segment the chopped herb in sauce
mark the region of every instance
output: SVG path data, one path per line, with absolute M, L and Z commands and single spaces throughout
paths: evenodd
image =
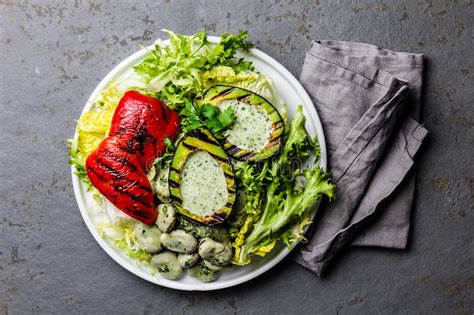
M 241 102 L 237 100 L 227 100 L 219 104 L 222 109 L 232 107 L 236 117 L 235 122 L 230 129 L 226 130 L 225 134 L 228 141 L 242 149 L 246 149 L 255 151 L 259 151 L 265 147 L 269 142 L 269 138 L 272 128 L 272 123 L 265 111 L 254 105 Z
M 208 152 L 202 151 L 198 151 L 190 156 L 183 167 L 180 191 L 183 201 L 184 208 L 195 213 L 202 215 L 211 215 L 217 210 L 221 209 L 228 202 L 228 193 L 226 185 L 226 180 L 223 171 L 217 162 Z

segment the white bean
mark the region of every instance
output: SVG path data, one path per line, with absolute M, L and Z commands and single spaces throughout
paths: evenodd
M 161 236 L 161 242 L 164 247 L 171 251 L 179 253 L 185 253 L 189 254 L 197 250 L 197 240 L 190 234 L 184 231 L 180 230 L 176 230 L 169 233 L 163 233 Z

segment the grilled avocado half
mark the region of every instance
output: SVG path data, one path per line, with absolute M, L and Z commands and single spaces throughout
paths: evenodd
M 231 105 L 236 115 L 236 122 L 232 127 L 224 132 L 223 137 L 223 146 L 228 155 L 235 159 L 242 161 L 257 161 L 269 158 L 273 155 L 280 149 L 285 125 L 283 120 L 277 109 L 268 101 L 264 97 L 245 89 L 223 85 L 217 85 L 210 88 L 204 93 L 201 104 L 210 104 L 223 110 Z
M 190 219 L 207 225 L 211 225 L 223 222 L 230 214 L 235 201 L 236 193 L 235 181 L 233 169 L 229 158 L 225 151 L 210 131 L 206 128 L 200 128 L 188 132 L 179 142 L 172 160 L 169 175 L 170 196 L 178 212 Z

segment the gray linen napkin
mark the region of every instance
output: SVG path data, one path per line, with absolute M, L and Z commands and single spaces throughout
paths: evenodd
M 296 262 L 320 275 L 341 248 L 348 245 L 405 248 L 410 225 L 410 214 L 415 188 L 415 174 L 413 170 L 413 158 L 428 132 L 418 121 L 420 113 L 423 61 L 423 55 L 390 51 L 368 44 L 333 41 L 317 41 L 306 55 L 300 80 L 310 95 L 318 111 L 324 128 L 328 152 L 328 166 L 337 187 L 335 201 L 324 206 L 318 214 L 309 236 L 309 240 L 294 257 Z

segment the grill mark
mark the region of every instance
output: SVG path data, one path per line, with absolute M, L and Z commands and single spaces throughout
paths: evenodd
M 140 121 L 139 117 L 135 114 L 131 116 L 121 117 L 120 121 L 121 123 L 118 129 L 113 132 L 110 133 L 111 136 L 120 136 L 128 132 L 132 134 L 132 138 L 136 127 L 140 127 Z M 125 123 L 122 122 L 125 121 Z
M 224 96 L 231 93 L 234 89 L 233 87 L 229 87 L 231 88 L 222 91 L 222 92 L 215 96 L 210 99 L 213 100 L 219 97 Z
M 225 218 L 226 217 L 220 214 L 216 213 L 210 218 L 213 218 L 216 222 L 217 220 L 216 224 L 218 222 L 222 222 Z
M 138 217 L 146 219 L 149 219 L 150 217 L 145 215 L 144 216 L 145 212 L 141 211 L 143 209 L 138 209 L 137 211 L 137 208 L 125 207 L 125 211 L 126 210 L 131 213 L 132 213 Z
M 210 152 L 208 152 L 209 154 L 215 158 L 215 159 L 225 163 L 227 163 L 228 160 L 220 157 L 220 156 L 214 154 Z
M 128 157 L 124 157 L 124 159 L 128 160 L 128 163 L 125 165 L 120 162 L 122 161 L 118 161 L 114 159 L 114 162 L 119 162 L 120 166 L 120 169 L 117 169 L 116 165 L 112 162 L 112 164 L 107 160 L 103 158 L 106 157 L 108 152 L 105 154 L 97 157 L 96 163 L 97 162 L 98 162 L 104 165 L 105 165 L 111 169 L 114 169 L 116 172 L 121 171 L 128 171 L 126 172 L 133 171 L 137 171 L 138 169 L 136 165 L 135 165 L 131 162 L 130 161 Z
M 251 95 L 249 94 L 245 95 L 244 95 L 237 98 L 238 101 L 244 101 L 251 97 Z
M 231 175 L 226 173 L 227 172 L 223 172 L 225 177 L 230 179 L 234 179 L 234 176 Z
M 151 188 L 148 187 L 144 185 L 139 184 L 140 182 L 135 180 L 131 180 L 127 178 L 124 178 L 124 182 L 126 183 L 127 187 L 134 187 L 138 189 L 141 189 L 147 192 L 152 192 Z M 147 181 L 148 183 L 148 180 Z
M 125 143 L 127 147 L 127 152 L 131 152 L 133 153 L 138 152 L 143 155 L 146 147 L 154 137 L 149 133 L 149 127 L 147 123 L 141 120 L 139 116 L 134 115 L 131 120 L 128 121 L 117 130 L 109 135 L 114 136 L 119 136 Z M 128 136 L 124 136 L 124 134 L 128 134 Z
M 181 177 L 181 172 L 175 168 L 174 167 L 170 167 L 170 172 L 169 170 L 168 178 L 171 178 L 171 174 L 173 173 L 179 176 L 180 179 Z
M 255 156 L 255 152 L 251 152 L 249 153 L 244 155 L 238 158 L 239 160 L 246 161 Z
M 136 165 L 133 164 L 128 157 L 121 157 L 110 151 L 106 151 L 105 153 L 104 151 L 104 155 L 112 158 L 116 161 L 121 163 L 123 167 L 124 166 L 128 166 L 132 171 L 137 171 L 137 169 Z
M 234 150 L 232 149 L 236 148 L 236 146 L 232 144 L 228 145 L 229 144 L 225 144 L 224 147 L 225 151 Z M 227 143 L 229 143 L 228 141 Z
M 272 138 L 271 136 L 269 140 L 271 141 L 266 145 L 268 146 L 271 142 L 276 140 L 282 137 L 283 133 L 279 134 L 280 135 L 276 135 L 275 131 L 272 136 Z
M 225 139 L 224 144 L 225 151 L 226 150 L 230 150 L 236 147 L 236 145 L 235 145 L 227 140 L 228 139 Z
M 195 138 L 196 138 L 210 144 L 214 145 L 218 145 L 219 143 L 213 139 L 212 140 L 209 136 L 197 129 L 194 130 L 190 132 Z
M 150 188 L 145 185 L 137 185 L 139 182 L 135 180 L 132 180 L 123 175 L 121 175 L 119 171 L 115 170 L 101 160 L 95 160 L 96 164 L 101 166 L 112 175 L 117 179 L 121 181 L 121 183 L 119 183 L 115 182 L 113 178 L 112 181 L 111 179 L 112 183 L 111 185 L 116 192 L 121 191 L 126 192 L 123 187 L 131 187 L 133 186 L 146 192 L 152 193 L 150 192 L 152 192 L 151 188 Z
M 131 180 L 127 178 L 125 178 L 120 182 L 113 182 L 109 185 L 117 192 L 126 192 L 131 187 L 141 189 L 147 192 L 152 192 L 149 188 L 143 185 L 140 185 L 138 181 Z
M 139 188 L 143 190 L 151 193 L 153 192 L 152 189 L 144 185 L 139 185 L 141 186 L 136 186 Z
M 195 150 L 199 149 L 191 145 L 187 144 L 183 142 L 180 144 L 182 145 L 186 148 L 192 151 L 197 151 Z
M 130 149 L 125 141 L 121 138 L 118 138 L 122 141 L 117 141 L 117 144 L 120 149 L 125 152 L 129 153 L 133 153 Z
M 181 198 L 177 196 L 173 195 L 171 195 L 171 197 L 175 202 L 180 203 L 182 202 Z
M 119 170 L 117 170 L 106 164 L 101 160 L 97 159 L 95 160 L 96 164 L 96 165 L 100 166 L 106 170 L 110 174 L 118 179 L 120 179 L 124 178 L 124 177 Z
M 279 141 L 280 143 L 281 134 L 280 136 L 270 142 L 269 143 L 267 146 L 268 147 L 274 146 L 278 144 Z
M 230 149 L 228 149 L 228 153 L 233 156 L 234 156 L 241 151 L 243 151 L 243 150 L 235 146 L 234 148 Z
M 278 122 L 273 124 L 274 129 L 278 129 L 282 127 L 283 127 L 283 121 L 281 120 Z
M 208 151 L 205 151 L 208 153 L 215 159 L 226 163 L 227 161 L 227 159 L 222 158 L 219 156 Z M 195 150 L 199 149 L 191 145 L 187 144 L 183 142 L 184 143 L 181 143 L 183 146 L 191 150 L 192 151 L 197 151 Z
M 148 128 L 146 128 L 146 124 L 137 124 L 137 126 L 133 127 L 134 131 L 131 136 L 127 141 L 127 146 L 134 152 L 138 152 L 143 155 L 145 154 L 144 150 L 149 140 L 150 136 L 148 133 Z
M 206 225 L 211 226 L 217 223 L 219 223 L 219 220 L 218 220 L 212 216 L 208 216 L 204 218 L 203 217 L 203 222 L 200 223 L 202 224 L 204 223 Z M 196 222 L 195 220 L 194 222 Z
M 122 190 L 122 192 L 129 196 L 133 201 L 138 202 L 146 207 L 151 207 L 152 205 L 138 196 L 130 193 L 130 192 L 126 190 Z
M 87 170 L 94 174 L 95 176 L 103 182 L 105 183 L 106 182 L 103 176 L 96 172 L 95 169 L 94 169 L 91 167 L 87 167 Z
M 168 180 L 168 185 L 173 188 L 179 188 L 179 183 L 178 183 L 171 179 Z

